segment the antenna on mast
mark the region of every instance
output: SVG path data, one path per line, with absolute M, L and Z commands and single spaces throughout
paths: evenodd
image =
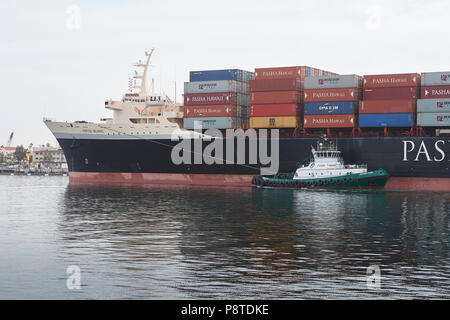
M 136 80 L 133 87 L 137 89 L 140 89 L 139 94 L 142 95 L 148 95 L 147 80 L 147 74 L 150 61 L 154 48 L 152 48 L 150 52 L 145 51 L 145 55 L 147 58 L 145 62 L 143 62 L 140 60 L 135 64 L 133 65 L 135 66 L 144 68 L 143 72 L 140 76 L 136 70 L 135 73 L 133 77 L 133 79 L 139 79 L 141 80 L 140 85 L 136 85 Z
M 176 65 L 175 63 L 174 70 L 174 100 L 176 105 L 177 97 L 177 88 L 176 84 L 177 86 L 176 79 Z

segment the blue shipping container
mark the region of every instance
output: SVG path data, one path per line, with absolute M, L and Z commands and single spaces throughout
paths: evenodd
M 242 70 L 238 69 L 226 69 L 224 70 L 216 70 L 194 71 L 190 71 L 190 82 L 201 81 L 210 81 L 229 80 L 233 80 L 245 82 L 249 82 L 252 78 L 252 72 Z
M 414 124 L 414 114 L 410 113 L 401 113 L 397 114 L 359 114 L 359 127 L 412 127 Z
M 357 109 L 358 103 L 353 101 L 338 101 L 334 102 L 308 102 L 304 104 L 304 115 L 312 115 L 333 114 L 354 114 Z
M 228 117 L 198 117 L 196 118 L 184 118 L 184 128 L 189 130 L 200 129 L 226 129 L 237 128 L 241 126 L 241 122 L 240 118 Z

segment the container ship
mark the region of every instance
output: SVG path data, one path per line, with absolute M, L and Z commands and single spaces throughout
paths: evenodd
M 155 94 L 153 79 L 151 92 L 147 84 L 148 67 L 154 50 L 150 50 L 143 61 L 134 64 L 143 71 L 136 72 L 130 83 L 130 91 L 119 100 L 105 100 L 105 108 L 113 112 L 113 117 L 103 119 L 98 123 L 79 121 L 69 122 L 43 120 L 59 142 L 67 159 L 70 183 L 181 184 L 227 186 L 252 186 L 252 177 L 265 171 L 294 172 L 299 166 L 299 159 L 309 160 L 312 146 L 325 136 L 336 141 L 346 163 L 365 163 L 370 171 L 382 168 L 391 176 L 386 186 L 386 190 L 450 191 L 450 72 L 366 75 L 344 75 L 306 66 L 256 68 L 253 72 L 237 69 L 190 71 L 189 82 L 184 83 L 184 103 L 175 103 L 167 95 Z

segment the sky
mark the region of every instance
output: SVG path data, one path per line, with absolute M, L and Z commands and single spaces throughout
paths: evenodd
M 43 117 L 61 121 L 83 120 L 96 122 L 103 117 L 111 117 L 112 113 L 104 108 L 104 99 L 120 99 L 128 89 L 128 80 L 134 70 L 132 64 L 144 58 L 144 51 L 155 48 L 149 78 L 155 78 L 156 90 L 175 98 L 175 83 L 177 83 L 176 100 L 181 101 L 184 81 L 188 81 L 189 71 L 198 70 L 238 68 L 251 71 L 259 67 L 306 65 L 342 74 L 371 74 L 448 71 L 450 66 L 447 19 L 450 11 L 450 0 L 422 1 L 391 0 L 307 1 L 300 0 L 258 1 L 160 1 L 83 1 L 39 1 L 1 0 L 0 5 L 0 95 L 0 145 L 6 144 L 10 134 L 14 131 L 13 145 L 57 143 L 43 123 Z

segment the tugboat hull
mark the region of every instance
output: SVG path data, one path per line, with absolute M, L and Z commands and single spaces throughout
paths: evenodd
M 293 174 L 269 176 L 257 176 L 252 179 L 252 184 L 258 187 L 287 188 L 298 188 L 300 189 L 305 188 L 328 189 L 379 189 L 384 188 L 389 177 L 388 173 L 384 169 L 379 169 L 371 172 L 356 174 L 349 174 L 342 176 L 324 178 L 304 179 L 294 179 Z

